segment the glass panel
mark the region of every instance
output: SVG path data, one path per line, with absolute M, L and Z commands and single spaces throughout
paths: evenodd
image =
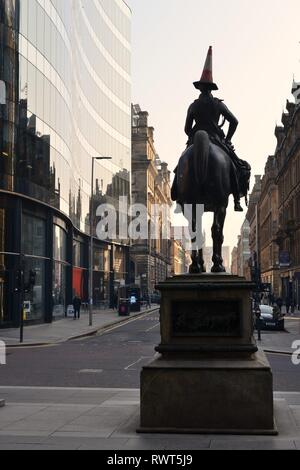
M 22 227 L 22 250 L 23 254 L 27 255 L 42 256 L 46 256 L 46 225 L 44 220 L 25 214 L 23 214 Z
M 36 46 L 37 36 L 37 7 L 36 0 L 30 0 L 29 4 L 28 25 L 28 38 L 34 46 L 35 44 Z
M 73 271 L 73 296 L 78 296 L 82 301 L 83 302 L 87 302 L 88 300 L 88 272 L 82 269 L 78 268 L 74 268 Z
M 66 266 L 60 263 L 56 262 L 53 269 L 53 317 L 60 317 L 65 315 L 66 311 Z
M 44 319 L 45 311 L 44 304 L 45 306 L 45 261 L 35 259 L 25 258 L 25 284 L 29 279 L 29 275 L 30 271 L 36 272 L 35 285 L 30 293 L 25 293 L 24 298 L 24 306 L 26 317 L 26 321 L 35 321 Z
M 54 225 L 54 231 L 53 252 L 53 256 L 55 260 L 60 261 L 67 261 L 67 235 L 65 231 L 60 227 L 56 225 Z
M 74 240 L 73 243 L 73 265 L 77 267 L 86 267 L 85 258 L 85 248 L 84 243 L 77 241 L 79 240 Z

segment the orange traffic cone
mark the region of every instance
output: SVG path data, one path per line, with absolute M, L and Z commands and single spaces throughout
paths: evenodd
M 202 85 L 204 85 L 208 88 L 212 90 L 218 90 L 218 86 L 214 83 L 213 78 L 213 69 L 212 50 L 212 46 L 210 46 L 208 52 L 202 75 L 200 81 L 194 82 L 194 85 L 196 89 L 200 89 Z

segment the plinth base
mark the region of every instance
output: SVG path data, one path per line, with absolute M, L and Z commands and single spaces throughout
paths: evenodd
M 141 379 L 141 426 L 138 432 L 151 433 L 227 434 L 272 435 L 277 434 L 273 419 L 273 398 L 272 375 L 270 366 L 264 353 L 260 351 L 247 359 L 227 359 L 167 360 L 160 358 L 143 368 Z

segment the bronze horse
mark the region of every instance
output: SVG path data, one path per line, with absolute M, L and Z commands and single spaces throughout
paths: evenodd
M 175 171 L 176 175 L 172 189 L 172 200 L 177 202 L 181 207 L 184 215 L 184 204 L 190 204 L 193 206 L 192 231 L 197 234 L 196 217 L 196 204 L 203 204 L 205 212 L 214 212 L 214 220 L 212 228 L 213 248 L 213 273 L 224 273 L 226 271 L 223 265 L 222 250 L 222 246 L 224 242 L 223 230 L 229 201 L 229 196 L 235 192 L 237 183 L 234 165 L 230 157 L 222 147 L 211 142 L 207 132 L 205 131 L 197 131 L 195 135 L 193 145 L 189 146 L 181 157 L 177 168 Z M 190 267 L 190 273 L 201 273 L 205 271 L 202 246 L 194 246 L 192 253 L 192 264 Z M 191 241 L 196 244 L 195 238 Z

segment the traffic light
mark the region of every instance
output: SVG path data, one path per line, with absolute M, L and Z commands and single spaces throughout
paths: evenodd
M 30 270 L 29 275 L 28 281 L 25 286 L 25 293 L 30 293 L 35 285 L 36 283 L 36 272 L 34 270 Z
M 23 287 L 24 275 L 24 274 L 23 270 L 19 269 L 18 271 L 17 269 L 15 280 L 15 287 L 14 291 L 17 293 L 21 292 Z
M 29 284 L 31 287 L 31 288 L 35 286 L 36 282 L 36 272 L 32 270 L 30 270 L 29 277 Z

